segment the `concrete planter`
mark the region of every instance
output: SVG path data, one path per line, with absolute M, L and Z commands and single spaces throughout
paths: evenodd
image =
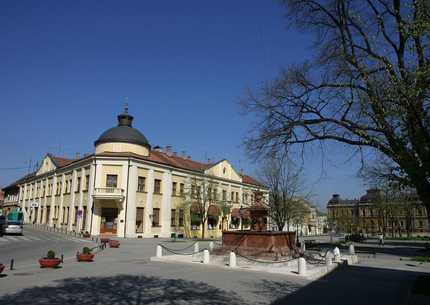
M 43 258 L 39 259 L 40 268 L 55 268 L 59 266 L 61 262 L 61 259 L 57 258 Z
M 77 255 L 77 261 L 80 262 L 92 262 L 94 258 L 94 254 L 86 254 L 82 253 Z
M 4 265 L 0 263 L 0 274 L 4 271 L 5 267 Z
M 119 248 L 120 244 L 120 242 L 116 240 L 109 240 L 109 244 L 110 248 Z

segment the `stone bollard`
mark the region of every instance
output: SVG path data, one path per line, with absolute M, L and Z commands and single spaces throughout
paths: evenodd
M 301 250 L 303 254 L 306 250 L 305 242 L 303 240 L 301 243 Z
M 333 262 L 332 263 L 332 259 L 331 255 L 328 254 L 330 253 L 328 253 L 325 258 L 326 267 L 327 266 L 331 266 Z
M 349 247 L 349 254 L 351 255 L 355 255 L 355 248 L 353 244 L 350 244 Z
M 340 262 L 340 257 L 341 257 L 339 248 L 337 247 L 335 247 L 333 251 L 334 257 L 334 261 L 336 262 Z
M 206 248 L 203 252 L 203 264 L 209 264 L 210 256 L 209 252 Z
M 306 275 L 306 262 L 305 258 L 301 257 L 298 260 L 298 274 L 301 275 Z
M 214 248 L 214 242 L 210 241 L 212 242 L 209 242 L 209 251 L 212 252 L 213 252 Z
M 157 245 L 156 250 L 156 257 L 162 257 L 162 247 L 159 245 Z
M 198 253 L 199 251 L 199 244 L 197 241 L 194 245 L 194 253 Z
M 232 250 L 229 255 L 229 267 L 232 267 L 233 268 L 237 266 L 236 261 L 236 255 Z

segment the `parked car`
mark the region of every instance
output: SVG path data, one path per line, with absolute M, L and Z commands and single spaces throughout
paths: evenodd
M 15 234 L 22 235 L 23 233 L 23 226 L 22 222 L 16 221 L 7 221 L 6 224 L 4 231 L 5 234 Z
M 0 237 L 3 236 L 6 223 L 6 217 L 2 215 L 0 215 Z

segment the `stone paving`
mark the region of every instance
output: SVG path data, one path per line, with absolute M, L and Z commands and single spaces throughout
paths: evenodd
M 121 247 L 117 249 L 108 248 L 97 255 L 94 263 L 78 263 L 72 258 L 65 261 L 62 268 L 54 270 L 40 269 L 37 265 L 6 272 L 7 276 L 0 278 L 0 305 L 23 304 L 41 305 L 46 304 L 58 305 L 77 304 L 83 305 L 96 304 L 112 305 L 117 304 L 137 305 L 142 304 L 278 304 L 398 304 L 428 304 L 429 298 L 416 297 L 410 294 L 412 283 L 419 274 L 429 274 L 430 270 L 429 264 L 420 265 L 404 260 L 400 261 L 400 257 L 392 254 L 377 254 L 375 258 L 359 251 L 360 265 L 341 267 L 316 281 L 312 281 L 294 276 L 272 274 L 263 272 L 239 271 L 201 265 L 150 262 L 149 258 L 155 255 L 155 248 L 161 239 L 143 239 L 141 240 L 121 240 Z M 177 242 L 174 246 L 179 247 L 189 244 Z

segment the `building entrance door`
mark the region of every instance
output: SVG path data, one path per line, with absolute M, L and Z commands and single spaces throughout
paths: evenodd
M 100 232 L 101 234 L 105 233 L 112 234 L 116 234 L 117 232 L 117 225 L 118 209 L 116 208 L 102 208 L 101 215 L 101 223 Z

